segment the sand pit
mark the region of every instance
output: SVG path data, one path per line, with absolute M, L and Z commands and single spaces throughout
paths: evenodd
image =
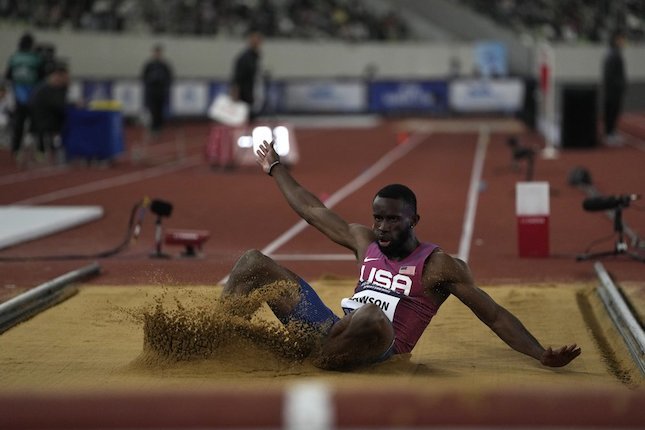
M 157 286 L 104 287 L 83 286 L 76 296 L 0 335 L 0 385 L 2 392 L 51 390 L 204 389 L 226 386 L 265 388 L 275 388 L 305 377 L 319 378 L 339 386 L 368 387 L 372 384 L 427 389 L 534 388 L 540 385 L 574 390 L 589 385 L 631 389 L 642 387 L 643 379 L 596 296 L 593 285 L 527 285 L 483 287 L 489 294 L 521 319 L 544 345 L 558 346 L 574 342 L 582 347 L 583 354 L 569 366 L 559 369 L 545 368 L 532 359 L 512 351 L 489 330 L 458 300 L 450 298 L 443 306 L 411 355 L 397 356 L 390 361 L 351 373 L 330 372 L 319 370 L 281 345 L 261 346 L 268 339 L 281 339 L 280 325 L 265 304 L 257 304 L 258 311 L 250 318 L 241 317 L 239 327 L 261 327 L 266 336 L 235 336 L 238 332 L 218 329 L 213 332 L 227 337 L 207 344 L 200 342 L 174 348 L 178 351 L 197 351 L 194 345 L 202 345 L 201 354 L 170 355 L 144 349 L 144 311 L 153 312 L 156 306 L 161 306 L 161 312 L 198 329 L 204 320 L 197 319 L 214 309 L 221 291 L 219 287 L 164 288 Z M 313 284 L 326 304 L 339 313 L 339 300 L 353 287 L 351 282 L 326 281 Z

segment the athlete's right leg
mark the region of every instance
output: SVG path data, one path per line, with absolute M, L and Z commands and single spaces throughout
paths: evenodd
M 340 319 L 325 304 L 310 285 L 294 273 L 278 264 L 273 260 L 255 249 L 247 252 L 238 260 L 233 269 L 223 292 L 223 296 L 238 295 L 247 295 L 253 291 L 276 282 L 283 281 L 278 290 L 267 291 L 263 298 L 280 321 L 285 325 L 292 322 L 301 323 L 311 328 L 322 336 L 326 336 L 332 327 Z
M 278 264 L 272 259 L 257 250 L 249 250 L 242 255 L 235 264 L 230 274 L 222 294 L 223 296 L 234 295 L 245 295 L 257 289 L 279 281 L 287 281 L 285 293 L 280 296 L 267 302 L 278 318 L 282 320 L 290 314 L 299 301 L 299 294 L 300 288 L 299 284 L 300 278 L 292 272 Z M 293 289 L 289 290 L 287 285 L 292 285 Z

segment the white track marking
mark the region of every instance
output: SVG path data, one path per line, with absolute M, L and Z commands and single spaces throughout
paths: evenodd
M 54 167 L 50 167 L 34 170 L 4 175 L 5 176 L 0 177 L 0 185 L 12 185 L 21 182 L 57 175 L 69 171 L 69 167 L 65 166 L 56 166 Z
M 203 156 L 195 156 L 186 159 L 181 163 L 159 166 L 114 177 L 104 179 L 72 187 L 59 190 L 33 197 L 13 203 L 15 205 L 29 205 L 46 203 L 62 199 L 125 185 L 164 175 L 171 172 L 195 166 L 203 162 Z
M 643 152 L 645 152 L 645 141 L 642 139 L 632 134 L 621 131 L 621 135 L 622 134 L 629 136 L 631 141 L 627 141 L 626 144 L 635 148 Z
M 356 257 L 352 254 L 346 254 L 272 254 L 271 257 L 273 260 L 280 261 L 355 261 Z
M 462 230 L 462 234 L 459 247 L 458 257 L 464 261 L 468 261 L 472 239 L 481 181 L 486 153 L 490 138 L 490 131 L 487 126 L 482 126 L 480 129 L 475 156 L 472 169 L 470 185 L 467 200 L 466 210 Z
M 271 259 L 278 261 L 318 261 L 350 261 L 355 262 L 356 260 L 355 255 L 347 253 L 349 254 L 271 254 Z M 456 258 L 457 256 L 455 253 L 450 255 Z
M 333 207 L 338 203 L 362 187 L 381 173 L 392 164 L 407 154 L 422 142 L 428 138 L 429 133 L 425 133 L 412 136 L 405 141 L 388 152 L 369 168 L 333 194 L 325 201 L 325 205 L 329 208 Z M 305 220 L 300 220 L 276 239 L 270 243 L 261 250 L 263 254 L 271 256 L 271 253 L 292 239 L 298 234 L 305 229 L 308 225 Z M 218 284 L 224 284 L 228 279 L 228 273 Z

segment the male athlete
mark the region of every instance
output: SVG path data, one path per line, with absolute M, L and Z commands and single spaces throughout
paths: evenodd
M 417 214 L 415 194 L 408 188 L 398 184 L 389 185 L 378 191 L 373 201 L 373 228 L 358 224 L 349 224 L 298 183 L 280 160 L 271 143 L 264 142 L 257 151 L 258 161 L 264 172 L 273 177 L 290 206 L 305 220 L 335 242 L 351 250 L 360 264 L 360 277 L 353 296 L 342 300 L 341 305 L 346 316 L 340 318 L 324 305 L 312 288 L 298 276 L 258 251 L 247 251 L 234 266 L 224 291 L 225 295 L 246 294 L 255 289 L 277 281 L 290 281 L 294 287 L 292 292 L 267 303 L 283 324 L 293 320 L 303 322 L 316 329 L 320 336 L 320 347 L 312 353 L 313 364 L 324 369 L 345 370 L 386 360 L 394 354 L 409 353 L 443 302 L 452 294 L 467 306 L 510 347 L 539 361 L 545 366 L 556 367 L 565 366 L 582 352 L 575 344 L 545 349 L 518 319 L 475 285 L 467 264 L 447 254 L 436 245 L 418 241 L 414 229 L 421 217 Z

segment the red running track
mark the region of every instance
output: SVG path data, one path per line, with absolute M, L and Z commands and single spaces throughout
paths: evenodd
M 170 143 L 158 145 L 173 149 L 175 134 L 186 137 L 184 162 L 155 165 L 132 164 L 126 156 L 111 168 L 76 165 L 63 170 L 37 169 L 20 173 L 3 152 L 0 162 L 0 204 L 30 203 L 64 205 L 103 205 L 106 215 L 96 222 L 0 251 L 0 257 L 97 253 L 115 246 L 124 237 L 130 208 L 145 195 L 166 200 L 174 204 L 173 216 L 164 220 L 164 227 L 208 230 L 212 235 L 204 247 L 205 258 L 158 260 L 148 256 L 154 245 L 154 219 L 148 213 L 140 239 L 118 255 L 100 260 L 104 273 L 91 282 L 99 284 L 214 284 L 224 277 L 237 257 L 248 248 L 263 249 L 299 221 L 270 179 L 253 166 L 230 171 L 215 171 L 206 164 L 202 155 L 209 124 L 178 124 L 164 133 Z M 591 262 L 576 262 L 574 257 L 594 239 L 608 237 L 596 250 L 613 248 L 612 222 L 601 213 L 585 213 L 580 206 L 585 194 L 567 183 L 568 174 L 575 166 L 585 166 L 591 173 L 596 187 L 604 193 L 643 193 L 645 156 L 637 138 L 623 147 L 562 151 L 558 160 L 536 160 L 535 180 L 547 180 L 551 186 L 551 255 L 547 258 L 518 258 L 514 190 L 516 181 L 525 179 L 522 172 L 512 171 L 506 133 L 493 133 L 486 154 L 468 262 L 480 284 L 507 282 L 588 281 L 595 278 Z M 449 252 L 458 253 L 478 132 L 449 133 L 435 132 L 337 205 L 335 209 L 350 222 L 371 223 L 370 203 L 375 191 L 386 183 L 399 182 L 409 185 L 418 195 L 421 220 L 417 232 L 421 239 L 436 242 Z M 296 178 L 318 196 L 331 195 L 355 179 L 396 147 L 398 123 L 386 122 L 372 128 L 336 129 L 302 129 L 297 132 L 302 161 L 292 169 Z M 24 287 L 33 286 L 87 263 L 83 260 L 0 262 L 5 296 Z M 346 251 L 309 227 L 274 251 L 279 254 L 342 254 Z M 352 261 L 284 261 L 286 265 L 309 280 L 326 275 L 354 277 L 357 269 Z M 645 281 L 644 266 L 621 256 L 602 261 L 622 281 Z M 645 231 L 645 215 L 636 208 L 625 210 L 624 219 L 635 232 Z M 518 136 L 523 144 L 541 145 L 540 137 L 526 131 Z M 137 141 L 137 129 L 128 129 L 128 142 Z M 179 254 L 179 248 L 164 248 L 168 253 Z

